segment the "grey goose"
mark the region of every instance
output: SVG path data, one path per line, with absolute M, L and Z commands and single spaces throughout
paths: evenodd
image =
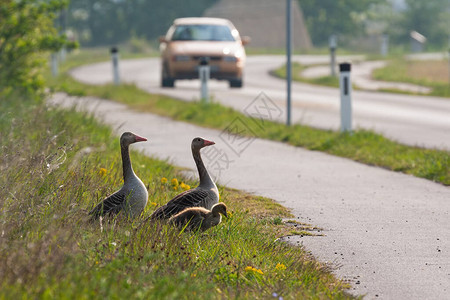
M 197 137 L 192 140 L 191 147 L 193 157 L 196 164 L 199 175 L 199 179 L 200 181 L 198 187 L 183 192 L 176 196 L 167 203 L 156 210 L 153 213 L 149 218 L 153 220 L 158 219 L 168 219 L 172 216 L 182 211 L 187 208 L 194 207 L 201 207 L 210 210 L 214 204 L 217 204 L 219 200 L 219 193 L 216 185 L 210 176 L 201 158 L 200 151 L 204 147 L 213 145 L 216 143 L 204 139 L 200 137 Z
M 130 132 L 124 132 L 120 139 L 124 184 L 120 189 L 105 199 L 91 210 L 89 214 L 95 219 L 99 218 L 101 216 L 118 214 L 120 211 L 125 210 L 129 217 L 135 217 L 141 214 L 147 204 L 148 198 L 148 193 L 146 188 L 142 181 L 135 174 L 132 167 L 129 152 L 129 145 L 138 142 L 147 141 L 147 139 Z

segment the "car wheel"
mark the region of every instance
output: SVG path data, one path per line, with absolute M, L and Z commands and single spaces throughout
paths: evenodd
M 161 87 L 174 87 L 175 80 L 173 78 L 169 77 L 167 70 L 167 66 L 165 65 L 164 64 L 163 69 L 161 75 Z
M 242 79 L 231 79 L 233 80 L 229 80 L 229 84 L 230 88 L 241 88 L 243 85 Z
M 175 80 L 173 79 L 163 78 L 161 84 L 162 87 L 174 87 L 174 84 Z

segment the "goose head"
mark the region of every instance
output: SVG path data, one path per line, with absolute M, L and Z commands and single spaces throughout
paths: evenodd
M 227 208 L 225 204 L 221 202 L 214 205 L 213 206 L 211 210 L 213 215 L 217 216 L 217 215 L 221 214 L 225 216 L 225 217 L 229 217 L 227 215 Z
M 208 146 L 210 146 L 216 144 L 212 141 L 206 140 L 200 137 L 197 137 L 193 139 L 191 145 L 191 149 L 194 151 L 198 151 L 202 148 Z
M 134 143 L 143 141 L 147 141 L 147 139 L 130 132 L 124 132 L 121 137 L 120 139 L 120 143 L 122 147 L 126 147 Z

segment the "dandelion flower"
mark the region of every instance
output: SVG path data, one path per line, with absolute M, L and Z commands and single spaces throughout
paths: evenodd
M 180 186 L 184 191 L 185 189 L 185 191 L 190 189 L 190 186 L 182 182 L 180 185 Z
M 164 177 L 162 179 L 161 177 L 161 182 L 162 184 L 166 184 L 168 181 L 168 179 Z
M 101 176 L 105 176 L 107 172 L 108 171 L 104 168 L 100 168 L 99 171 L 99 173 Z
M 277 263 L 276 267 L 274 268 L 277 270 L 281 271 L 286 270 L 286 266 L 285 265 L 281 263 Z
M 173 186 L 173 190 L 177 191 L 178 190 L 178 186 Z
M 176 187 L 179 185 L 178 180 L 175 178 L 174 177 L 171 181 L 171 184 Z
M 157 205 L 157 203 L 155 202 L 151 202 L 151 206 L 156 207 Z
M 246 266 L 248 267 L 245 267 L 245 271 L 251 273 L 249 272 L 253 273 L 257 273 L 262 275 L 264 274 L 261 269 L 258 269 L 250 266 Z

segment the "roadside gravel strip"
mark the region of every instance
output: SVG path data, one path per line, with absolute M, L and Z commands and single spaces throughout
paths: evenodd
M 195 169 L 189 145 L 192 137 L 201 136 L 217 142 L 210 152 L 202 152 L 208 168 L 220 184 L 274 199 L 292 210 L 298 221 L 312 224 L 323 229 L 320 233 L 325 236 L 291 237 L 284 240 L 297 244 L 302 244 L 320 260 L 332 263 L 336 268 L 337 275 L 350 281 L 354 294 L 367 294 L 366 299 L 446 299 L 450 292 L 450 188 L 419 178 L 357 163 L 346 159 L 266 140 L 236 137 L 224 132 L 200 127 L 151 114 L 134 111 L 124 105 L 110 101 L 87 97 L 83 98 L 71 97 L 64 94 L 55 94 L 47 103 L 67 108 L 76 105 L 79 110 L 91 112 L 100 120 L 113 128 L 117 135 L 124 131 L 131 131 L 149 138 L 149 142 L 137 144 L 136 148 L 149 155 L 168 160 L 177 166 Z M 230 120 L 231 125 L 238 120 Z

